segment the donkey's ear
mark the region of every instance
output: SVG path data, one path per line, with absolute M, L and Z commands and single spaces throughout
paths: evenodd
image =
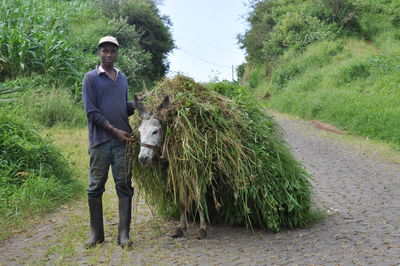
M 169 97 L 170 96 L 165 96 L 162 103 L 158 106 L 156 114 L 158 119 L 163 123 L 164 122 L 168 121 L 173 111 L 170 104 Z
M 160 110 L 168 108 L 170 104 L 169 97 L 170 96 L 166 95 L 163 100 L 163 101 L 157 108 L 157 112 L 161 111 Z
M 144 106 L 140 99 L 135 95 L 134 94 L 134 99 L 135 107 L 137 110 L 139 114 L 139 115 L 142 119 L 146 119 L 150 117 L 152 115 L 147 111 L 146 111 Z

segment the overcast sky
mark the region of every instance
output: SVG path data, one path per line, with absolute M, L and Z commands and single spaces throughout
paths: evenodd
M 170 72 L 167 76 L 172 76 L 179 72 L 189 76 L 193 78 L 197 81 L 209 81 L 214 78 L 232 80 L 232 66 L 235 68 L 239 65 L 244 62 L 244 51 L 240 49 L 237 43 L 237 34 L 244 33 L 246 26 L 243 16 L 248 12 L 243 0 L 163 0 L 161 5 L 159 6 L 161 14 L 169 16 L 173 24 L 172 28 L 172 32 L 177 48 L 170 54 L 168 58 L 170 62 Z

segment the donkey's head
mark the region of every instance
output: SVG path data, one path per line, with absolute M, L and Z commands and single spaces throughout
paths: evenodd
M 156 154 L 161 151 L 162 139 L 163 134 L 162 129 L 162 123 L 160 113 L 163 109 L 168 107 L 169 103 L 169 97 L 165 95 L 163 102 L 158 106 L 156 114 L 153 114 L 145 110 L 144 106 L 140 99 L 138 99 L 135 94 L 134 99 L 136 108 L 142 120 L 141 124 L 138 129 L 140 136 L 140 150 L 138 158 L 141 165 L 146 166 L 150 163 Z

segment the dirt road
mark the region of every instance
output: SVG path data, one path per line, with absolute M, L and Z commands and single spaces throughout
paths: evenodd
M 383 152 L 361 140 L 344 138 L 315 128 L 308 122 L 294 120 L 276 113 L 276 117 L 284 131 L 284 137 L 292 148 L 294 154 L 314 177 L 313 184 L 317 203 L 330 211 L 332 215 L 325 221 L 308 228 L 274 234 L 263 230 L 252 232 L 244 228 L 234 227 L 213 226 L 209 228 L 207 240 L 196 240 L 196 227 L 191 226 L 186 237 L 176 240 L 169 237 L 174 228 L 174 222 L 165 222 L 152 215 L 148 207 L 141 201 L 137 201 L 138 205 L 135 215 L 136 219 L 133 223 L 131 236 L 136 245 L 130 250 L 124 250 L 116 246 L 117 225 L 117 206 L 115 193 L 110 181 L 105 198 L 105 209 L 106 242 L 92 250 L 86 250 L 82 248 L 88 232 L 86 202 L 77 202 L 63 207 L 62 211 L 47 216 L 45 222 L 0 244 L 0 265 L 34 264 L 55 265 L 96 265 L 100 264 L 109 265 L 187 264 L 208 265 L 313 265 L 317 264 L 330 265 L 400 265 L 400 155 L 395 153 L 390 154 Z

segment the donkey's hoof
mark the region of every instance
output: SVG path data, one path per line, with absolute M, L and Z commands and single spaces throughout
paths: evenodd
M 202 229 L 199 230 L 198 239 L 202 239 L 206 238 L 207 234 L 206 230 L 202 228 Z
M 172 236 L 173 238 L 177 238 L 185 236 L 184 235 L 184 234 L 183 230 L 179 227 L 178 227 L 175 232 Z

